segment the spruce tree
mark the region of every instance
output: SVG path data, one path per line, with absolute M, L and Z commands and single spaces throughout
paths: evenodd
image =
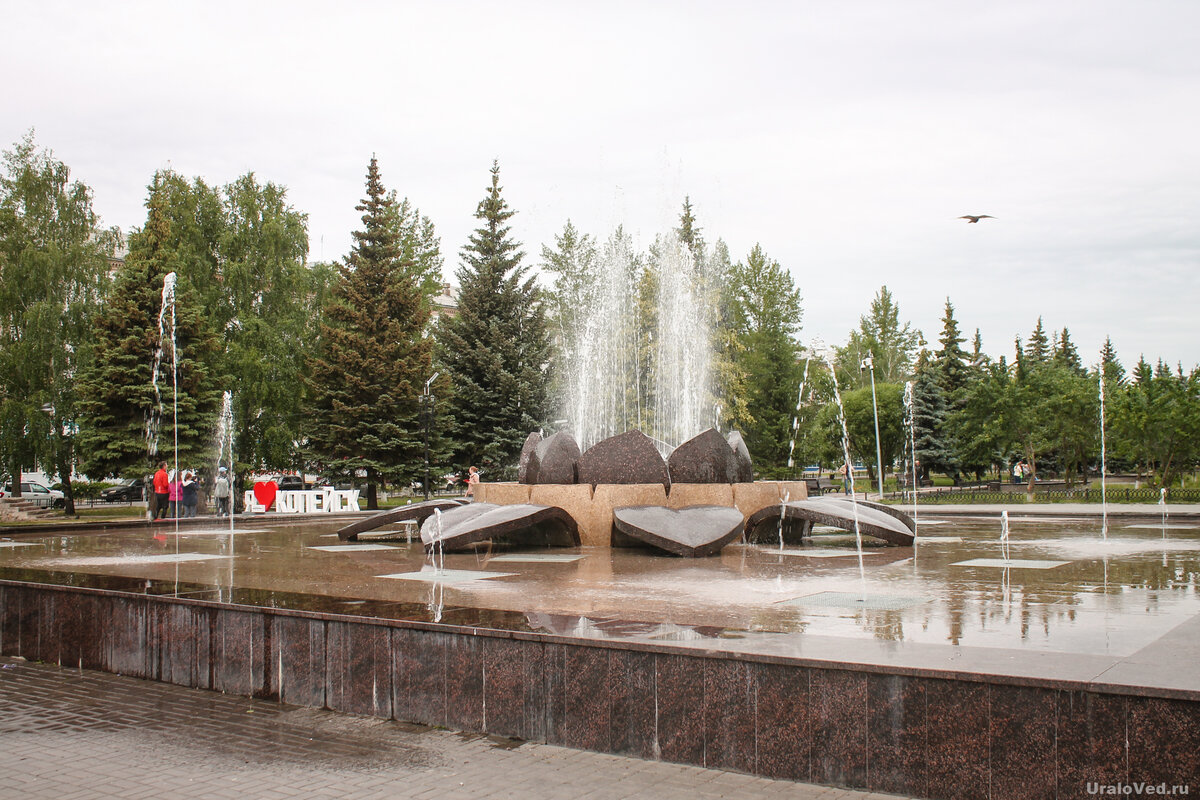
M 962 347 L 964 339 L 960 334 L 958 324 L 954 317 L 954 309 L 948 297 L 945 304 L 945 313 L 942 320 L 943 328 L 939 340 L 941 347 L 937 354 L 938 380 L 947 402 L 953 407 L 967 380 L 967 356 Z
M 496 479 L 515 466 L 524 438 L 543 423 L 548 405 L 550 339 L 542 300 L 534 279 L 522 262 L 524 255 L 507 222 L 515 214 L 502 196 L 498 162 L 491 167 L 491 182 L 474 215 L 481 223 L 460 253 L 462 263 L 456 274 L 460 286 L 458 315 L 441 319 L 437 335 L 440 362 L 452 382 L 454 394 L 450 407 L 455 421 L 455 459 L 458 466 L 481 465 L 488 479 Z
M 365 198 L 355 209 L 362 212 L 363 229 L 353 232 L 354 244 L 341 269 L 323 313 L 318 356 L 311 360 L 309 386 L 312 395 L 309 445 L 330 475 L 349 478 L 366 475 L 368 509 L 377 508 L 377 486 L 381 483 L 406 483 L 421 473 L 424 459 L 424 443 L 419 395 L 432 372 L 432 343 L 423 335 L 430 316 L 411 257 L 406 257 L 395 222 L 397 215 L 394 197 L 385 191 L 374 155 L 368 167 Z
M 1064 326 L 1056 342 L 1053 353 L 1053 358 L 1056 363 L 1069 369 L 1079 375 L 1086 375 L 1086 370 L 1083 366 L 1077 350 L 1070 338 L 1068 329 Z
M 220 399 L 220 379 L 214 368 L 220 346 L 203 306 L 201 289 L 195 285 L 207 276 L 197 266 L 197 243 L 205 240 L 189 224 L 196 218 L 174 212 L 194 201 L 193 187 L 170 172 L 157 174 L 150 188 L 146 226 L 131 236 L 129 253 L 95 322 L 93 361 L 80 377 L 80 468 L 91 477 L 143 475 L 159 458 L 173 463 L 177 432 L 179 467 L 194 468 L 208 461 Z M 174 360 L 169 330 L 161 340 L 159 323 L 165 275 L 176 272 Z M 153 358 L 158 347 L 162 347 L 157 396 L 154 389 Z M 172 360 L 177 361 L 177 397 L 172 372 Z
M 946 433 L 946 422 L 948 409 L 943 390 L 938 379 L 939 373 L 936 364 L 927 358 L 927 353 L 923 349 L 918 360 L 913 391 L 913 418 L 915 459 L 920 463 L 920 480 L 926 480 L 932 470 L 952 474 L 958 471 L 958 462 Z
M 1049 340 L 1043 325 L 1043 319 L 1039 316 L 1036 326 L 1030 337 L 1025 350 L 1026 360 L 1032 363 L 1042 363 L 1048 360 L 1052 355 Z
M 1126 380 L 1125 369 L 1117 358 L 1117 354 L 1110 337 L 1107 337 L 1101 351 L 1101 362 L 1104 372 L 1106 384 L 1112 387 L 1125 384 Z

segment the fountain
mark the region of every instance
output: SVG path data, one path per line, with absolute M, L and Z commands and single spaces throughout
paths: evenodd
M 918 521 L 918 495 L 919 489 L 917 463 L 915 448 L 915 410 L 914 385 L 912 381 L 907 381 L 905 385 L 903 400 L 904 404 L 904 424 L 908 434 L 906 445 L 908 452 L 911 477 L 910 488 L 912 495 L 912 516 L 915 531 Z
M 576 421 L 582 447 L 532 433 L 522 458 L 522 483 L 480 483 L 477 504 L 413 505 L 401 513 L 422 521 L 420 542 L 327 546 L 326 536 L 347 538 L 399 517 L 264 518 L 263 530 L 247 531 L 224 593 L 217 544 L 197 536 L 169 582 L 152 545 L 118 529 L 36 536 L 36 547 L 0 542 L 0 652 L 299 705 L 647 758 L 922 797 L 1080 796 L 1091 775 L 1152 782 L 1193 774 L 1200 731 L 1200 593 L 1200 534 L 1185 532 L 1167 544 L 1153 533 L 1128 548 L 1118 571 L 1086 549 L 1087 526 L 1068 519 L 1021 521 L 1011 537 L 1008 511 L 1001 514 L 1001 559 L 962 560 L 996 551 L 996 519 L 929 510 L 930 524 L 954 524 L 956 537 L 921 537 L 921 548 L 870 546 L 913 543 L 914 521 L 890 508 L 851 499 L 806 498 L 804 483 L 748 481 L 735 436 L 656 425 L 675 415 L 628 381 L 624 396 L 574 374 L 592 422 Z M 680 559 L 617 546 L 616 535 L 653 539 L 680 527 L 697 538 L 664 542 L 663 552 L 707 557 Z M 855 536 L 817 531 L 826 547 L 775 548 L 787 520 L 811 536 L 816 522 L 852 531 Z M 723 539 L 741 527 L 765 546 Z M 842 453 L 850 465 L 849 440 L 842 412 Z M 621 369 L 622 352 L 615 347 L 604 357 Z M 1159 495 L 1165 536 L 1166 493 Z M 528 551 L 561 544 L 554 554 Z
M 577 329 L 569 338 L 574 352 L 567 353 L 568 385 L 566 404 L 575 436 L 582 450 L 629 429 L 643 430 L 665 453 L 701 430 L 709 408 L 713 408 L 710 383 L 711 344 L 710 339 L 711 312 L 702 295 L 703 285 L 690 252 L 673 233 L 658 238 L 651 259 L 657 299 L 652 320 L 643 319 L 639 296 L 638 258 L 627 235 L 618 230 L 610 239 L 599 258 L 592 284 L 584 291 Z
M 1102 524 L 1102 537 L 1107 541 L 1108 529 L 1108 517 L 1106 487 L 1106 476 L 1107 466 L 1106 462 L 1105 417 L 1105 388 L 1104 365 L 1102 362 L 1099 369 L 1099 398 L 1100 420 L 1101 462 Z
M 147 418 L 146 433 L 148 455 L 153 459 L 157 454 L 163 407 L 162 395 L 159 386 L 159 378 L 165 349 L 169 343 L 171 361 L 172 395 L 173 461 L 172 480 L 181 482 L 182 478 L 179 473 L 178 418 L 178 357 L 176 343 L 176 310 L 175 306 L 177 275 L 173 271 L 164 276 L 160 309 L 158 316 L 158 340 L 153 360 L 151 377 L 155 402 Z M 178 551 L 179 510 L 177 508 L 174 518 L 176 545 Z M 169 327 L 169 340 L 166 334 Z

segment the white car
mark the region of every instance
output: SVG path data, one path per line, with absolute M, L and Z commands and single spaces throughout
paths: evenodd
M 65 496 L 61 491 L 47 488 L 39 483 L 21 482 L 21 499 L 32 503 L 40 507 L 51 508 L 65 507 Z M 0 497 L 12 497 L 11 485 L 5 485 L 0 491 Z

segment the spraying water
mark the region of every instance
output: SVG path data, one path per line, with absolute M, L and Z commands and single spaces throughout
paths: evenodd
M 1107 541 L 1108 523 L 1106 489 L 1106 470 L 1105 411 L 1105 389 L 1104 366 L 1102 362 L 1099 372 L 1099 395 L 1100 417 L 1101 463 L 1102 523 L 1102 538 Z
M 1162 536 L 1164 540 L 1167 538 L 1168 520 L 1168 513 L 1166 495 L 1167 497 L 1167 488 L 1160 488 L 1158 504 L 1160 508 L 1161 518 Z
M 1001 528 L 1000 539 L 1002 560 L 1006 562 L 1010 561 L 1009 536 L 1010 532 L 1008 510 L 1004 508 L 1001 515 Z
M 217 463 L 218 467 L 225 465 L 230 483 L 229 512 L 230 536 L 230 552 L 232 556 L 233 550 L 234 516 L 234 504 L 236 499 L 233 492 L 234 478 L 234 437 L 232 395 L 230 391 L 223 392 L 221 412 L 218 421 L 218 444 Z
M 906 444 L 910 456 L 912 503 L 913 504 L 912 515 L 915 529 L 917 523 L 918 489 L 915 447 L 915 415 L 914 386 L 913 382 L 909 381 L 905 383 L 904 397 L 903 401 L 905 410 L 904 422 L 908 433 L 908 440 Z
M 830 352 L 825 352 L 824 360 L 829 370 L 832 381 L 834 396 L 839 412 L 839 420 L 842 432 L 842 445 L 846 478 L 848 483 L 855 528 L 855 534 L 860 576 L 860 585 L 863 589 L 865 594 L 865 569 L 863 559 L 862 539 L 859 520 L 850 448 L 850 441 L 844 409 L 836 376 L 836 371 Z
M 156 401 L 148 417 L 146 435 L 148 453 L 153 457 L 158 454 L 158 445 L 163 407 L 159 378 L 165 349 L 169 341 L 171 360 L 173 429 L 173 480 L 180 481 L 178 451 L 178 363 L 176 341 L 176 273 L 170 272 L 164 278 L 158 322 L 159 335 L 152 368 L 152 384 Z M 179 509 L 177 504 L 175 516 L 176 548 L 177 554 L 179 547 Z M 169 340 L 166 334 L 169 327 Z
M 799 387 L 793 420 L 791 438 L 789 442 L 789 452 L 787 464 L 789 469 L 794 467 L 794 451 L 800 423 L 799 417 L 802 406 L 809 371 L 810 359 L 806 357 L 803 375 Z
M 576 330 L 567 332 L 567 403 L 577 441 L 582 449 L 635 427 L 670 450 L 700 431 L 719 408 L 712 406 L 711 373 L 711 312 L 703 296 L 704 282 L 688 250 L 673 233 L 657 240 L 651 276 L 656 288 L 642 293 L 657 298 L 652 308 L 643 308 L 639 301 L 640 264 L 629 237 L 619 230 L 610 239 L 597 260 L 592 282 L 579 299 L 583 306 L 575 323 Z

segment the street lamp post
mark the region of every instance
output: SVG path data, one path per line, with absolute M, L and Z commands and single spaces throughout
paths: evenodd
M 420 398 L 422 409 L 424 413 L 424 498 L 427 502 L 431 498 L 429 442 L 435 398 L 431 393 L 431 383 L 439 377 L 440 372 L 436 372 L 425 382 L 423 392 Z
M 860 362 L 860 369 L 866 368 L 870 371 L 872 394 L 877 457 L 877 483 L 880 501 L 882 502 L 884 494 L 883 489 L 883 482 L 881 449 L 878 414 L 874 373 L 873 366 L 873 355 L 869 355 Z

